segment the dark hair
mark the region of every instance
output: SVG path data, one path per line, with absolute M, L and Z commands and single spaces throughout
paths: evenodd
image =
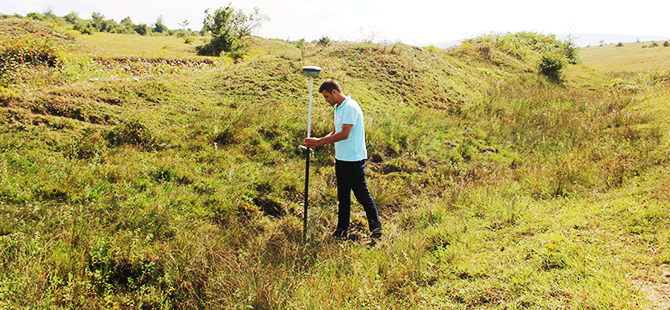
M 341 86 L 338 82 L 333 79 L 326 79 L 321 85 L 319 89 L 319 93 L 321 93 L 324 91 L 326 91 L 331 94 L 333 90 L 337 90 L 338 92 L 342 93 Z

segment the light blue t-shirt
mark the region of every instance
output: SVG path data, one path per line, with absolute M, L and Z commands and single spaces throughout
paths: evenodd
M 342 161 L 355 162 L 367 159 L 367 154 L 365 140 L 365 134 L 363 114 L 359 104 L 354 100 L 347 96 L 345 100 L 341 105 L 335 107 L 334 118 L 335 129 L 336 133 L 341 132 L 343 123 L 353 125 L 350 133 L 347 139 L 335 143 L 335 159 Z

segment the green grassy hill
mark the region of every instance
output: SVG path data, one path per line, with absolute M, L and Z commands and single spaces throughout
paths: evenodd
M 308 44 L 303 48 L 281 40 L 254 38 L 245 59 L 236 64 L 230 59 L 194 56 L 194 46 L 179 38 L 100 34 L 81 36 L 35 21 L 22 26 L 28 36 L 12 36 L 17 20 L 1 20 L 0 25 L 1 54 L 0 113 L 0 306 L 8 308 L 277 309 L 364 309 L 569 308 L 648 309 L 668 307 L 670 212 L 669 71 L 641 48 L 625 50 L 646 64 L 632 69 L 628 63 L 607 60 L 620 50 L 606 47 L 577 50 L 581 63 L 567 65 L 559 81 L 542 76 L 538 64 L 545 56 L 566 55 L 566 44 L 551 36 L 529 33 L 483 36 L 448 50 L 403 45 L 337 42 L 326 46 Z M 302 215 L 304 163 L 298 148 L 306 134 L 309 80 L 300 73 L 305 64 L 323 67 L 322 78 L 337 78 L 364 109 L 368 144 L 368 182 L 384 223 L 385 237 L 374 246 L 366 236 L 362 206 L 354 205 L 352 241 L 332 242 L 328 238 L 336 224 L 337 204 L 332 146 L 315 149 L 311 170 L 309 239 L 302 242 Z M 332 109 L 316 95 L 311 135 L 320 136 L 332 130 Z

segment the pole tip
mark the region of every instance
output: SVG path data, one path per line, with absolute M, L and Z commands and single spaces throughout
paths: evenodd
M 315 66 L 305 66 L 302 68 L 302 72 L 305 76 L 310 77 L 319 77 L 320 73 L 323 70 L 319 67 Z

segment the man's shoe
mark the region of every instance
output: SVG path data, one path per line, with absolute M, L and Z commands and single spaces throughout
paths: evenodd
M 382 237 L 383 236 L 382 231 L 380 228 L 375 228 L 371 233 L 370 237 L 374 239 L 377 239 Z
M 347 239 L 348 231 L 343 229 L 337 229 L 331 236 L 332 239 L 337 240 L 345 240 Z

